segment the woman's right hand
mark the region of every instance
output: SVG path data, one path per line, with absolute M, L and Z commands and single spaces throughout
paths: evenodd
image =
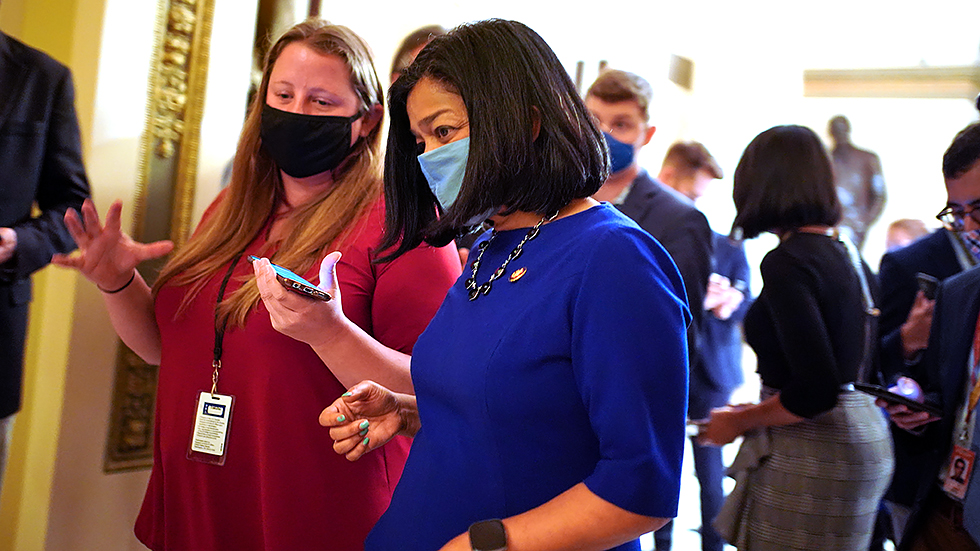
M 253 268 L 261 298 L 270 315 L 271 323 L 276 330 L 292 338 L 311 345 L 315 348 L 325 346 L 335 333 L 335 328 L 347 321 L 343 311 L 339 285 L 336 275 L 336 265 L 342 254 L 335 251 L 325 256 L 321 262 L 319 274 L 320 281 L 319 288 L 329 294 L 332 298 L 326 302 L 311 298 L 289 291 L 277 281 L 275 273 L 268 259 L 261 258 L 253 262 Z
M 319 415 L 319 424 L 330 428 L 329 434 L 334 441 L 334 451 L 345 456 L 349 461 L 355 461 L 368 452 L 380 447 L 399 434 L 414 435 L 417 430 L 417 411 L 414 407 L 414 397 L 395 393 L 384 387 L 371 381 L 364 381 L 352 387 Z
M 698 426 L 698 431 L 696 437 L 699 445 L 706 446 L 722 446 L 732 442 L 746 432 L 747 428 L 744 423 L 744 412 L 757 404 L 732 404 L 711 410 L 707 419 L 694 421 L 690 423 Z
M 81 208 L 81 216 L 73 209 L 67 209 L 65 216 L 65 222 L 68 230 L 78 246 L 79 254 L 66 255 L 58 254 L 53 256 L 52 263 L 64 267 L 77 269 L 88 279 L 104 290 L 117 289 L 124 286 L 133 276 L 136 266 L 143 261 L 163 256 L 173 250 L 173 243 L 169 241 L 159 241 L 147 244 L 137 242 L 121 231 L 121 215 L 122 203 L 119 199 L 112 203 L 106 215 L 105 227 L 101 223 L 92 199 L 86 199 Z

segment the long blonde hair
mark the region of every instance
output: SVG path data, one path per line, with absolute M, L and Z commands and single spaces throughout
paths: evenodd
M 350 79 L 364 114 L 373 106 L 383 105 L 381 86 L 367 45 L 347 27 L 311 19 L 296 25 L 283 34 L 268 52 L 260 86 L 249 108 L 233 163 L 230 183 L 222 198 L 184 246 L 178 250 L 163 268 L 154 286 L 154 296 L 165 283 L 190 286 L 177 312 L 182 313 L 211 277 L 226 270 L 229 263 L 246 249 L 268 225 L 277 207 L 284 199 L 284 187 L 278 166 L 264 150 L 260 136 L 261 108 L 266 99 L 271 71 L 284 48 L 291 43 L 300 42 L 319 52 L 341 58 L 350 70 Z M 294 207 L 283 219 L 282 239 L 268 244 L 275 262 L 301 274 L 309 270 L 319 258 L 342 242 L 355 224 L 381 194 L 381 120 L 368 135 L 354 145 L 350 154 L 334 174 L 336 184 L 308 203 Z M 243 286 L 225 298 L 219 307 L 219 317 L 233 327 L 244 325 L 247 314 L 260 300 L 255 278 L 249 278 Z

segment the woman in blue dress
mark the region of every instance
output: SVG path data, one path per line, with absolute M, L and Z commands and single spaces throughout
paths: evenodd
M 337 362 L 410 362 L 415 395 L 394 393 L 372 382 L 358 383 L 319 416 L 335 441 L 334 449 L 354 461 L 397 435 L 415 437 L 410 455 L 390 507 L 364 543 L 367 550 L 546 549 L 639 550 L 638 537 L 659 527 L 676 514 L 684 436 L 687 362 L 685 329 L 690 317 L 682 281 L 665 249 L 612 206 L 589 198 L 606 179 L 608 158 L 602 138 L 558 59 L 538 34 L 521 23 L 493 20 L 462 26 L 432 41 L 393 85 L 390 94 L 391 123 L 385 169 L 388 258 L 399 256 L 422 242 L 446 244 L 464 228 L 485 221 L 493 228 L 477 241 L 468 266 L 417 343 L 411 359 L 381 348 L 341 319 L 334 303 L 309 304 L 311 309 L 282 315 L 282 323 L 329 328 Z M 277 292 L 271 274 L 259 266 L 260 287 Z M 329 257 L 322 270 L 329 276 Z

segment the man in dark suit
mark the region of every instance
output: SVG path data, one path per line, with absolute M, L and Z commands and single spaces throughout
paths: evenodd
M 971 252 L 967 240 L 971 234 L 942 228 L 902 248 L 884 255 L 881 261 L 878 278 L 881 291 L 879 326 L 882 376 L 886 385 L 892 385 L 901 374 L 917 369 L 929 342 L 934 303 L 918 287 L 916 275 L 921 272 L 942 281 L 977 263 L 977 254 Z M 895 473 L 886 500 L 896 539 L 901 537 L 924 469 L 917 439 L 901 429 L 893 428 L 896 459 Z M 980 190 L 976 190 L 950 175 L 967 169 L 980 153 L 980 141 L 974 154 L 970 149 L 971 138 L 980 140 L 980 128 L 971 125 L 949 148 L 955 153 L 963 148 L 963 160 L 947 152 L 950 162 L 944 161 L 944 174 L 948 198 L 947 208 L 964 208 L 980 198 Z
M 649 105 L 653 95 L 649 84 L 639 76 L 619 70 L 605 70 L 587 91 L 585 103 L 605 134 L 611 157 L 611 175 L 593 198 L 612 203 L 662 244 L 673 259 L 683 279 L 694 320 L 688 332 L 690 370 L 692 374 L 704 370 L 698 342 L 705 315 L 703 307 L 709 276 L 712 271 L 712 232 L 704 215 L 695 208 L 691 200 L 652 178 L 639 165 L 635 154 L 652 139 L 655 129 L 649 120 Z M 656 533 L 657 550 L 664 551 L 670 548 L 671 523 Z
M 974 347 L 980 309 L 980 268 L 974 268 L 945 280 L 940 286 L 934 305 L 931 328 L 922 361 L 909 363 L 899 375 L 906 375 L 919 382 L 926 392 L 927 400 L 940 405 L 944 415 L 939 420 L 923 412 L 911 412 L 903 405 L 888 405 L 891 419 L 904 430 L 902 441 L 906 451 L 916 462 L 919 472 L 911 488 L 914 498 L 911 517 L 900 543 L 900 549 L 980 549 L 980 490 L 976 490 L 977 469 L 966 473 L 966 496 L 956 495 L 944 481 L 956 474 L 949 466 L 955 464 L 955 457 L 977 457 L 979 439 L 972 428 L 975 406 L 970 406 L 968 396 L 976 386 L 971 380 L 976 380 L 980 350 Z M 940 217 L 948 229 L 960 235 L 970 250 L 980 243 L 980 123 L 974 123 L 959 133 L 944 156 L 943 169 L 949 200 Z
M 911 431 L 922 431 L 912 435 L 919 440 L 919 452 L 923 458 L 923 476 L 917 489 L 915 506 L 899 549 L 910 550 L 942 549 L 946 551 L 980 550 L 980 491 L 976 479 L 980 474 L 974 460 L 967 478 L 967 492 L 962 500 L 946 494 L 943 489 L 945 479 L 957 474 L 950 466 L 955 447 L 967 450 L 975 459 L 980 450 L 980 435 L 973 429 L 967 441 L 960 441 L 962 415 L 968 407 L 967 391 L 970 387 L 971 364 L 976 362 L 972 349 L 980 308 L 980 268 L 974 268 L 946 280 L 940 285 L 929 347 L 923 365 L 932 367 L 910 373 L 921 383 L 929 402 L 940 405 L 943 413 L 941 420 L 924 413 L 911 413 L 903 406 L 888 406 L 890 415 L 895 423 Z
M 74 90 L 69 70 L 48 56 L 0 32 L 0 482 L 2 478 L 13 417 L 20 408 L 24 345 L 31 288 L 30 275 L 49 263 L 54 252 L 70 252 L 75 246 L 64 225 L 63 218 L 67 207 L 79 209 L 84 199 L 90 195 L 82 161 L 80 137 L 74 106 Z
M 741 359 L 743 349 L 740 323 L 748 307 L 750 271 L 742 244 L 731 240 L 726 236 L 713 232 L 713 248 L 712 269 L 703 306 L 705 311 L 699 342 L 700 368 L 690 372 L 688 417 L 695 420 L 708 418 L 711 409 L 728 405 L 733 391 L 744 382 Z M 676 142 L 668 150 L 657 179 L 694 202 L 706 193 L 711 182 L 723 177 L 721 168 L 703 145 L 697 142 Z M 692 455 L 700 489 L 702 550 L 707 551 L 723 551 L 724 541 L 711 525 L 724 503 L 722 447 L 702 446 L 692 437 Z

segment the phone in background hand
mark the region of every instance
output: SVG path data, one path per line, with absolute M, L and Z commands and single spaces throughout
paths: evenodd
M 903 405 L 910 410 L 915 412 L 924 411 L 938 419 L 942 417 L 942 410 L 931 404 L 921 402 L 909 396 L 904 395 L 892 390 L 877 385 L 858 382 L 853 383 L 856 390 L 863 392 L 884 400 L 890 404 L 896 404 Z
M 930 275 L 920 272 L 916 274 L 916 278 L 918 287 L 923 293 L 925 297 L 930 300 L 935 300 L 936 292 L 938 287 L 939 281 L 938 279 Z
M 331 296 L 300 276 L 285 268 L 274 263 L 270 263 L 275 271 L 277 279 L 286 289 L 308 297 L 326 302 L 332 300 Z M 259 259 L 252 254 L 248 258 L 251 263 Z

